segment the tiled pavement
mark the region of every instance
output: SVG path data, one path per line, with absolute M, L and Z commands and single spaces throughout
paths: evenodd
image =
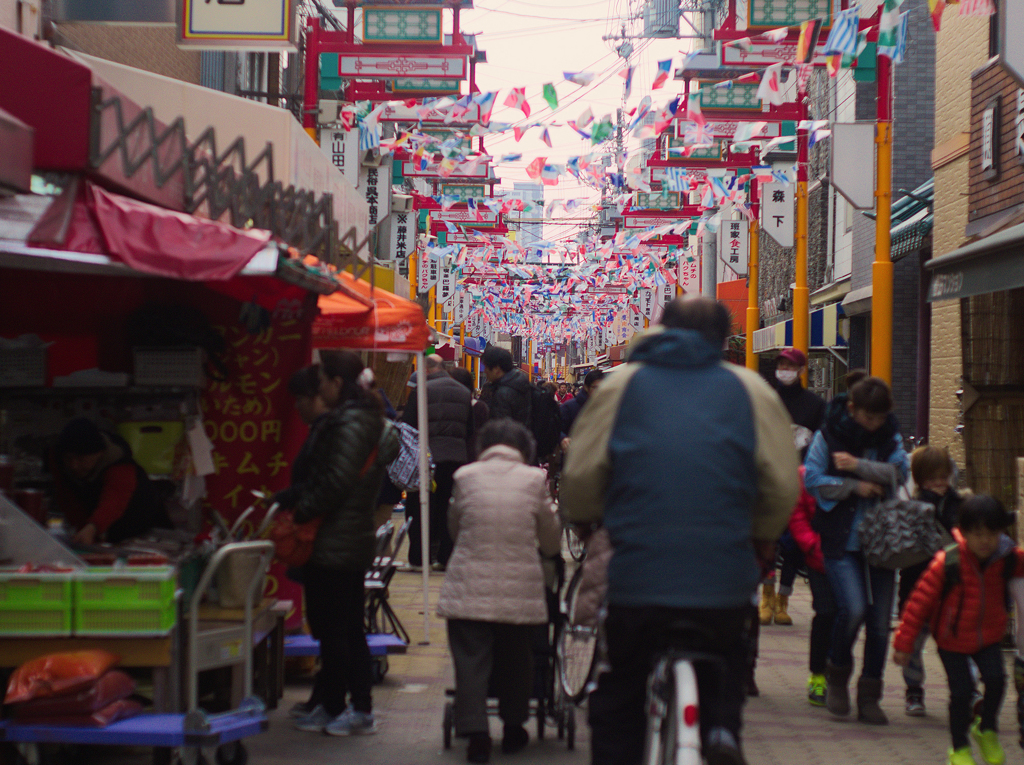
M 910 719 L 903 714 L 903 684 L 899 669 L 890 663 L 886 673 L 886 694 L 882 704 L 890 719 L 889 727 L 875 728 L 852 721 L 833 721 L 825 710 L 810 707 L 806 701 L 807 645 L 811 613 L 809 591 L 801 581 L 790 601 L 795 627 L 763 627 L 757 677 L 762 696 L 750 700 L 745 708 L 745 752 L 750 765 L 916 765 L 945 762 L 948 745 L 945 678 L 932 642 L 926 650 L 928 717 Z M 306 694 L 307 687 L 290 686 L 281 709 L 273 713 L 271 730 L 252 744 L 253 763 L 277 765 L 298 760 L 393 765 L 465 762 L 464 743 L 456 740 L 453 750 L 443 751 L 441 735 L 444 689 L 452 683 L 443 622 L 431 616 L 431 646 L 414 645 L 422 638 L 421 574 L 398 573 L 392 585 L 391 599 L 414 640 L 407 655 L 392 657 L 386 683 L 375 688 L 374 699 L 381 726 L 376 736 L 345 740 L 295 732 L 285 719 L 285 709 Z M 531 743 L 525 751 L 511 758 L 496 751 L 493 762 L 550 763 L 589 763 L 585 710 L 577 711 L 577 749 L 570 753 L 549 727 L 547 739 L 537 743 L 531 720 Z M 1024 763 L 1013 709 L 1016 696 L 1011 686 L 1001 717 L 1002 739 L 1010 763 Z M 443 575 L 431 574 L 431 605 L 435 605 Z M 492 735 L 500 737 L 500 722 L 493 720 Z
M 750 765 L 916 765 L 945 763 L 948 746 L 945 678 L 932 643 L 926 652 L 928 717 L 910 719 L 903 714 L 903 684 L 898 668 L 890 663 L 886 674 L 887 686 L 883 704 L 892 724 L 880 728 L 831 719 L 825 710 L 810 707 L 805 700 L 807 644 L 811 612 L 808 588 L 800 581 L 789 605 L 796 626 L 763 628 L 757 678 L 762 695 L 745 706 L 745 752 Z M 287 717 L 287 708 L 308 696 L 308 682 L 290 684 L 278 709 L 270 713 L 270 730 L 247 741 L 251 765 L 318 765 L 322 763 L 358 763 L 362 765 L 409 765 L 465 762 L 465 744 L 457 739 L 452 750 L 442 748 L 442 716 L 446 689 L 452 683 L 443 622 L 431 614 L 431 645 L 417 645 L 423 638 L 421 574 L 398 573 L 392 582 L 390 599 L 414 640 L 407 654 L 392 657 L 385 682 L 374 689 L 375 710 L 379 721 L 378 735 L 345 739 L 295 731 Z M 570 752 L 549 726 L 545 741 L 537 742 L 533 720 L 529 726 L 532 741 L 525 751 L 510 757 L 495 751 L 494 763 L 544 763 L 572 765 L 590 763 L 585 709 L 577 712 L 578 732 L 576 750 Z M 1001 716 L 1002 738 L 1010 763 L 1024 763 L 1013 713 L 1016 695 L 1011 687 Z M 148 750 L 129 752 L 108 750 L 83 759 L 90 765 L 143 765 L 149 762 Z M 431 611 L 435 607 L 443 575 L 430 575 Z M 500 722 L 492 720 L 492 735 L 500 737 Z

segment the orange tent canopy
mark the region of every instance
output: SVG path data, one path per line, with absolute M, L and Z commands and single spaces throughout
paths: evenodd
M 342 288 L 330 295 L 318 297 L 320 314 L 313 325 L 313 347 L 321 349 L 387 350 L 419 352 L 424 350 L 430 339 L 430 332 L 421 307 L 416 303 L 379 288 L 373 289 L 369 283 L 344 272 L 336 274 Z

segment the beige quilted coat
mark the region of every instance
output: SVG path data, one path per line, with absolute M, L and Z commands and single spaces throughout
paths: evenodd
M 521 454 L 513 447 L 497 445 L 486 450 L 477 461 L 457 470 L 448 521 L 455 548 L 449 561 L 438 605 L 438 615 L 444 618 L 516 624 L 540 624 L 548 621 L 544 592 L 544 575 L 538 550 L 549 556 L 559 553 L 561 525 L 548 495 L 544 470 L 524 465 Z

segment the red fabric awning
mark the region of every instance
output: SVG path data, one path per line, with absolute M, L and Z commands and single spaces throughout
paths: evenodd
M 74 196 L 66 195 L 57 199 L 28 237 L 30 244 L 69 250 L 107 255 L 142 273 L 189 281 L 223 281 L 235 277 L 255 255 L 270 242 L 271 233 L 261 230 L 241 230 L 228 225 L 169 210 L 112 193 L 87 181 Z
M 344 289 L 331 295 L 319 297 L 320 315 L 313 326 L 313 344 L 316 349 L 388 350 L 417 352 L 424 350 L 430 339 L 430 332 L 420 305 L 381 289 L 372 289 L 370 284 L 343 272 L 337 275 Z M 372 309 L 352 295 L 371 300 L 373 304 Z

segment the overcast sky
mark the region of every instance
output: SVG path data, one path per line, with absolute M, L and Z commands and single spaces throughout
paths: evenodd
M 492 120 L 521 124 L 535 120 L 562 123 L 550 129 L 552 148 L 543 144 L 540 127 L 531 129 L 517 144 L 512 132 L 485 138 L 486 150 L 493 156 L 522 152 L 523 161 L 498 167 L 497 172 L 505 187 L 528 179 L 525 165 L 538 156 L 546 156 L 550 163 L 564 164 L 569 157 L 592 152 L 591 144 L 565 125 L 567 120 L 576 120 L 589 105 L 597 120 L 614 112 L 622 104 L 623 80 L 618 74 L 627 63 L 615 52 L 622 40 L 602 40 L 603 35 L 620 35 L 623 23 L 635 34 L 643 25 L 627 21 L 640 15 L 640 0 L 562 0 L 555 2 L 533 0 L 474 0 L 474 9 L 461 12 L 462 32 L 479 34 L 477 45 L 487 53 L 488 63 L 477 67 L 477 86 L 483 91 L 500 90 Z M 632 93 L 625 110 L 634 109 L 645 94 L 651 94 L 658 108 L 679 92 L 681 84 L 671 80 L 662 88 L 652 92 L 649 88 L 656 74 L 657 62 L 671 57 L 676 68 L 693 41 L 677 39 L 633 39 L 630 63 L 636 66 Z M 546 187 L 547 200 L 580 198 L 595 202 L 599 195 L 567 175 L 554 187 Z M 530 120 L 525 120 L 520 111 L 501 105 L 511 87 L 524 87 L 532 110 Z M 564 71 L 588 71 L 597 75 L 591 85 L 583 88 L 563 79 Z M 553 114 L 541 96 L 542 86 L 549 81 L 555 85 L 559 101 L 559 110 Z M 573 226 L 547 226 L 547 237 L 558 238 L 575 233 Z M 585 217 L 589 211 L 583 210 L 574 217 Z M 635 149 L 637 141 L 628 144 Z

